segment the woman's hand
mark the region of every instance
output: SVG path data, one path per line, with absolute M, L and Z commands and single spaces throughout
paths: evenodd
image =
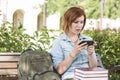
M 89 45 L 87 48 L 88 53 L 89 55 L 93 54 L 94 50 L 94 45 Z
M 94 53 L 94 45 L 89 45 L 87 48 L 88 53 L 89 57 L 88 55 L 89 59 L 89 67 L 97 67 L 98 63 L 96 59 L 92 54 Z
M 76 44 L 74 50 L 73 49 L 72 54 L 75 58 L 77 55 L 78 54 L 86 47 L 87 47 L 87 42 L 80 44 L 78 43 Z M 81 42 L 81 41 L 80 40 L 80 42 Z

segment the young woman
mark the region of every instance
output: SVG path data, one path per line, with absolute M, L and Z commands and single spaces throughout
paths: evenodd
M 74 76 L 74 70 L 75 68 L 86 67 L 96 67 L 97 65 L 96 55 L 94 49 L 94 45 L 87 45 L 87 43 L 79 44 L 81 41 L 86 40 L 91 40 L 93 39 L 87 36 L 85 36 L 81 33 L 84 28 L 86 21 L 86 17 L 85 13 L 83 9 L 79 7 L 72 7 L 68 9 L 65 13 L 63 19 L 63 29 L 64 33 L 56 39 L 53 45 L 50 53 L 51 53 L 53 61 L 53 64 L 58 73 L 62 76 L 62 80 L 69 79 L 67 78 L 72 78 L 73 80 Z

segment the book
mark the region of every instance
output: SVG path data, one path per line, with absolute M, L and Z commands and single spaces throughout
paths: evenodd
M 75 76 L 74 79 L 77 80 L 108 80 L 108 77 L 103 77 L 97 78 L 99 77 L 93 78 L 85 78 L 77 76 Z
M 109 75 L 105 73 L 103 74 L 81 74 L 77 72 L 74 73 L 74 74 L 81 77 L 85 77 L 89 78 L 96 77 L 107 77 Z
M 101 67 L 97 67 L 93 68 L 75 68 L 75 72 L 78 72 L 82 74 L 108 74 L 108 70 L 107 69 L 99 68 Z
M 106 69 L 101 68 L 97 67 L 93 68 L 75 68 L 74 72 L 75 71 L 74 73 L 75 79 L 76 80 L 108 80 L 108 70 Z

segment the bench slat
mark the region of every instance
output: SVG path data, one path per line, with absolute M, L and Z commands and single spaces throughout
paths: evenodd
M 0 62 L 0 69 L 17 69 L 17 66 L 18 62 Z
M 0 61 L 18 61 L 19 60 L 19 56 L 0 56 Z
M 19 62 L 20 53 L 0 53 L 0 75 L 17 75 L 18 73 L 17 68 L 18 60 Z
M 17 75 L 18 73 L 17 69 L 0 69 L 0 75 Z

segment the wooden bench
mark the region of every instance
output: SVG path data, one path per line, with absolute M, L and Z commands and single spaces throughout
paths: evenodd
M 19 60 L 20 53 L 0 53 L 0 80 L 17 80 L 18 78 L 17 79 L 18 71 L 17 71 L 17 64 L 18 64 L 18 60 Z M 16 79 L 13 79 L 13 77 L 16 78 Z M 7 79 L 8 77 L 9 79 Z M 10 78 L 12 78 L 10 79 Z M 4 79 L 3 78 L 4 78 Z M 6 78 L 6 79 L 5 78 Z

